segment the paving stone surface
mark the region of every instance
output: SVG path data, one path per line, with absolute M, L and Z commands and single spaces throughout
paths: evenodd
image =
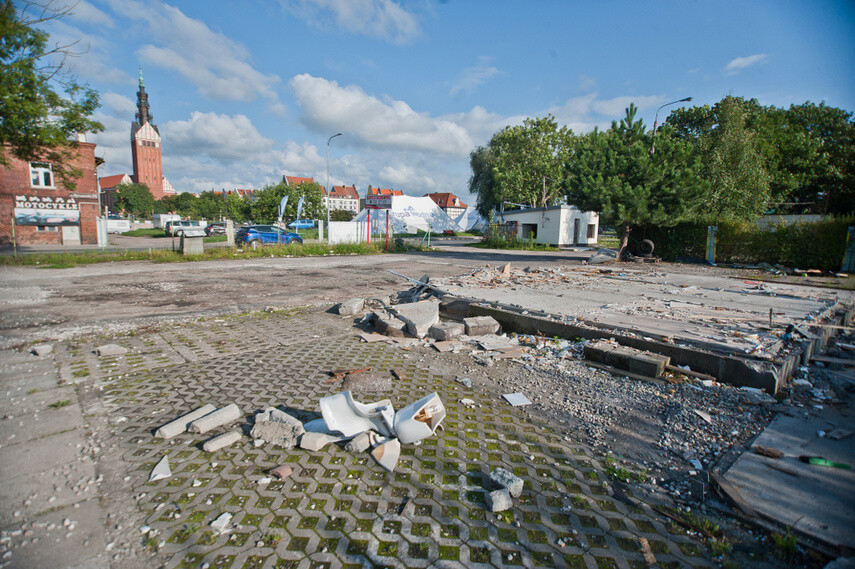
M 155 532 L 139 538 L 166 567 L 256 568 L 457 567 L 647 567 L 638 540 L 647 539 L 660 567 L 711 566 L 698 542 L 672 529 L 666 519 L 632 496 L 631 486 L 615 492 L 604 469 L 585 445 L 571 441 L 498 398 L 457 381 L 448 357 L 425 347 L 404 348 L 360 341 L 351 322 L 317 309 L 214 320 L 150 330 L 109 340 L 130 350 L 125 355 L 98 357 L 93 351 L 105 338 L 85 339 L 54 345 L 61 377 L 92 387 L 83 412 L 100 412 L 110 419 L 104 446 L 115 446 L 121 459 L 114 465 L 125 477 L 126 494 L 135 496 L 139 518 Z M 330 381 L 329 370 L 369 368 L 380 373 L 396 368 L 404 378 L 392 380 L 390 391 L 359 395 L 365 403 L 388 397 L 398 409 L 436 390 L 448 410 L 443 429 L 418 445 L 404 445 L 396 471 L 386 472 L 366 453 L 349 453 L 341 442 L 315 452 L 254 445 L 250 438 L 211 454 L 201 450 L 205 439 L 238 427 L 248 434 L 252 413 L 276 405 L 305 422 L 320 417 L 318 399 L 339 392 L 341 381 Z M 155 428 L 207 402 L 219 407 L 235 401 L 245 416 L 237 423 L 203 435 L 183 433 L 167 441 L 153 436 Z M 491 514 L 484 496 L 492 487 L 487 477 L 498 466 L 524 479 L 524 490 L 509 511 Z M 173 477 L 149 483 L 149 472 L 164 455 L 169 457 Z M 233 515 L 230 531 L 219 535 L 209 524 L 226 511 Z M 294 469 L 290 477 L 279 481 L 268 472 L 282 463 Z M 476 399 L 480 405 L 464 407 L 462 398 Z

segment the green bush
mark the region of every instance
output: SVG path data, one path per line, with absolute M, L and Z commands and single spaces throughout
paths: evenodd
M 655 244 L 655 254 L 667 260 L 686 260 L 699 261 L 705 258 L 708 225 L 717 225 L 716 262 L 721 263 L 758 263 L 763 262 L 804 269 L 839 270 L 844 257 L 847 231 L 847 227 L 855 225 L 855 215 L 806 223 L 782 224 L 766 231 L 751 223 L 726 221 L 702 221 L 682 223 L 670 228 L 648 227 L 633 232 L 633 237 L 651 239 Z

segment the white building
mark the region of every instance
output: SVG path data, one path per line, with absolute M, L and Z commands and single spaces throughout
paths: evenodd
M 325 205 L 329 211 L 338 210 L 347 210 L 356 213 L 360 211 L 360 202 L 358 194 L 354 186 L 349 187 L 345 186 L 334 186 L 330 192 L 324 191 L 324 197 Z
M 536 208 L 508 211 L 497 215 L 496 222 L 500 224 L 504 224 L 508 233 L 513 234 L 519 239 L 545 245 L 566 246 L 578 245 L 583 246 L 593 246 L 597 244 L 599 217 L 597 212 L 582 212 L 576 206 L 561 205 L 544 208 Z

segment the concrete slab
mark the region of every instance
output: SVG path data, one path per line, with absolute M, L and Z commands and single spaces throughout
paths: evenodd
M 657 378 L 663 375 L 666 367 L 671 362 L 669 357 L 646 352 L 604 341 L 588 343 L 584 348 L 584 354 L 587 359 L 620 369 L 652 378 Z
M 439 322 L 439 302 L 434 299 L 423 301 L 397 305 L 393 308 L 399 318 L 407 324 L 407 332 L 413 336 L 421 338 L 427 335 L 431 327 Z
M 80 433 L 75 430 L 71 430 L 41 438 L 31 443 L 0 447 L 0 479 L 6 480 L 20 476 L 33 476 L 56 467 L 77 461 L 82 457 L 81 446 L 83 441 Z
M 799 461 L 799 456 L 819 456 L 834 461 L 852 465 L 855 451 L 855 437 L 838 440 L 818 437 L 818 431 L 828 431 L 835 427 L 850 430 L 855 430 L 855 418 L 836 414 L 804 420 L 779 414 L 753 445 L 777 449 L 785 455 L 779 459 L 770 459 L 747 450 L 725 474 L 726 481 L 737 487 L 743 499 L 760 514 L 834 547 L 844 545 L 849 548 L 855 548 L 855 471 L 807 464 Z
M 56 567 L 75 567 L 97 569 L 107 569 L 109 565 L 101 519 L 101 510 L 96 500 L 88 500 L 72 506 L 67 506 L 40 516 L 37 521 L 27 523 L 25 527 L 32 533 L 27 537 L 15 536 L 9 549 L 11 566 L 39 568 Z

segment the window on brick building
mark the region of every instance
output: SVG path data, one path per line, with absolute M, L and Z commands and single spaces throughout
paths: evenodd
M 40 232 L 55 232 L 59 231 L 59 227 L 57 226 L 48 226 L 38 225 L 40 226 L 36 226 L 37 231 Z
M 31 184 L 34 187 L 54 187 L 53 182 L 52 168 L 50 163 L 44 163 L 30 162 Z

